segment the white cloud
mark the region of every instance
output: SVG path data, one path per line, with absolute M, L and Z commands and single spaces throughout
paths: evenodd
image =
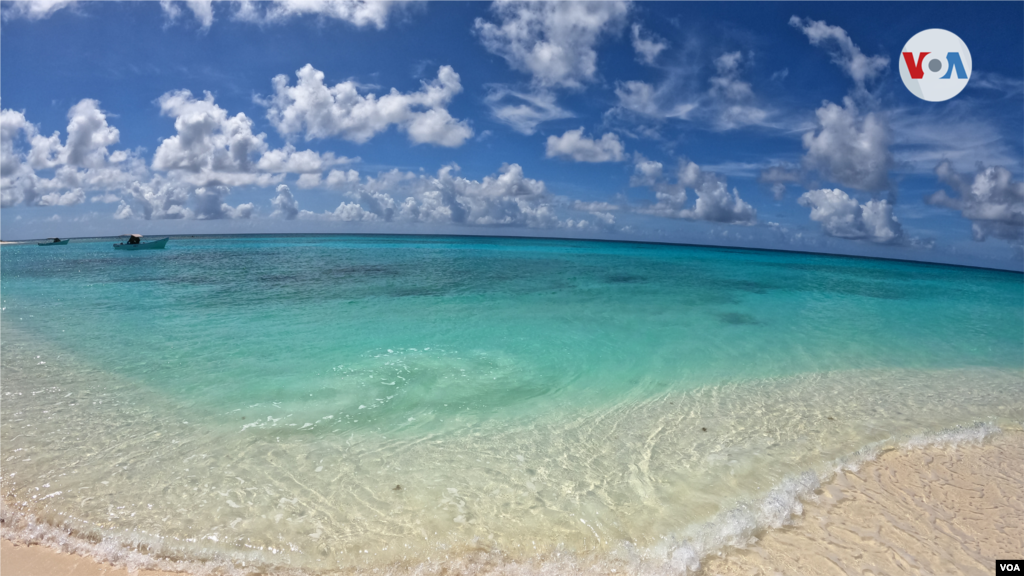
M 379 30 L 384 29 L 391 14 L 405 6 L 405 0 L 378 1 L 374 0 L 239 0 L 230 3 L 235 7 L 231 19 L 262 25 L 283 23 L 293 18 L 307 16 L 344 21 L 359 27 L 374 27 Z M 76 0 L 20 0 L 6 3 L 3 12 L 3 19 L 25 18 L 32 20 L 44 19 L 66 7 L 75 8 L 80 5 Z M 209 30 L 214 22 L 214 2 L 210 0 L 161 0 L 160 4 L 166 19 L 171 23 L 176 22 L 184 13 L 182 7 L 186 7 L 196 19 L 203 31 Z M 216 2 L 225 5 L 229 2 Z
M 330 88 L 324 84 L 324 74 L 308 64 L 296 72 L 297 80 L 296 86 L 289 86 L 288 76 L 278 75 L 273 80 L 275 94 L 268 99 L 259 101 L 268 107 L 268 119 L 282 135 L 288 137 L 303 133 L 307 140 L 338 136 L 357 143 L 363 143 L 393 125 L 406 132 L 414 144 L 428 143 L 448 147 L 458 147 L 474 134 L 467 121 L 454 120 L 446 108 L 454 96 L 462 91 L 459 75 L 449 66 L 441 66 L 436 80 L 430 83 L 424 82 L 421 91 L 403 94 L 394 89 L 379 98 L 373 94 L 361 95 L 357 84 L 353 81 L 342 82 Z
M 635 171 L 630 185 L 650 186 L 655 190 L 657 202 L 652 205 L 636 208 L 638 213 L 671 218 L 679 218 L 737 224 L 752 224 L 756 222 L 756 210 L 748 203 L 742 200 L 735 187 L 730 194 L 727 188 L 725 179 L 714 173 L 701 170 L 697 164 L 689 161 L 681 161 L 676 180 L 673 184 L 663 178 L 661 163 L 650 161 L 637 154 L 635 161 Z M 692 207 L 687 207 L 687 188 L 693 189 L 697 197 Z
M 863 89 L 866 82 L 873 79 L 888 67 L 889 59 L 885 56 L 865 56 L 857 45 L 855 45 L 845 30 L 837 26 L 829 26 L 823 21 L 814 21 L 809 18 L 803 19 L 793 15 L 788 23 L 803 32 L 814 46 L 824 46 L 829 50 L 833 63 L 839 65 L 855 82 L 858 88 Z
M 617 211 L 621 209 L 621 206 L 607 202 L 601 201 L 583 202 L 585 201 L 575 200 L 569 205 L 575 210 L 593 213 L 599 213 Z
M 23 138 L 28 140 L 36 135 L 36 127 L 27 121 L 23 113 L 8 109 L 0 110 L 0 177 L 13 177 L 22 165 L 24 155 L 16 149 L 16 141 Z
M 803 134 L 803 145 L 807 151 L 803 161 L 806 168 L 816 170 L 823 176 L 840 184 L 872 192 L 891 189 L 888 173 L 893 163 L 889 148 L 890 136 L 888 128 L 883 119 L 872 111 L 861 116 L 852 98 L 846 96 L 843 107 L 827 101 L 816 112 L 820 129 Z
M 190 199 L 192 187 L 180 181 L 173 181 L 156 174 L 152 179 L 146 182 L 135 181 L 123 193 L 124 198 L 115 212 L 115 218 L 170 219 L 190 219 L 195 217 L 195 212 L 188 207 Z
M 31 143 L 31 149 L 27 156 L 27 160 L 33 169 L 50 169 L 65 165 L 89 168 L 101 168 L 109 165 L 107 147 L 119 142 L 119 131 L 107 123 L 105 113 L 99 109 L 99 102 L 91 99 L 84 99 L 71 107 L 67 115 L 68 120 L 66 145 L 61 143 L 59 131 L 48 137 L 38 134 L 34 126 L 28 123 L 22 113 L 6 110 L 3 122 L 5 127 L 3 137 L 4 165 L 9 171 L 11 162 L 19 156 L 14 150 L 14 143 L 20 131 Z M 123 152 L 116 159 L 126 158 Z
M 254 135 L 252 131 L 253 122 L 242 113 L 229 118 L 227 112 L 215 104 L 212 94 L 206 91 L 204 100 L 196 100 L 188 89 L 164 93 L 158 100 L 162 115 L 174 117 L 177 134 L 164 140 L 156 150 L 152 164 L 154 169 L 167 171 L 176 170 L 197 174 L 203 173 L 212 180 L 217 179 L 219 174 L 249 174 L 255 171 L 253 156 L 258 157 L 268 150 L 264 134 Z
M 126 202 L 122 201 L 119 205 L 114 214 L 113 217 L 118 220 L 133 219 L 135 218 L 135 214 L 131 208 Z
M 954 167 L 961 170 L 972 169 L 980 162 L 989 165 L 1018 166 L 1021 162 L 1021 155 L 1013 146 L 1013 127 L 995 118 L 986 118 L 987 114 L 975 104 L 965 100 L 954 100 L 939 110 L 893 109 L 887 115 L 893 140 L 892 147 L 896 171 L 923 174 L 932 174 L 936 165 L 948 159 Z
M 328 175 L 326 181 L 327 187 L 338 188 L 342 187 L 348 184 L 359 183 L 360 175 L 356 170 L 348 169 L 350 170 L 332 170 Z
M 937 176 L 952 189 L 955 195 L 951 196 L 944 190 L 940 190 L 926 198 L 926 203 L 958 211 L 972 222 L 972 232 L 975 240 L 984 241 L 989 235 L 1019 245 L 1024 243 L 1024 183 L 1014 181 L 1010 172 L 1001 166 L 988 167 L 980 166 L 970 182 L 955 172 L 949 162 L 941 162 L 935 171 Z
M 431 181 L 424 196 L 428 216 L 436 212 L 438 207 L 450 213 L 451 222 L 486 226 L 499 225 L 513 225 L 537 227 L 550 227 L 557 224 L 552 207 L 543 201 L 546 195 L 546 187 L 542 181 L 526 178 L 519 164 L 507 164 L 502 166 L 497 176 L 488 176 L 480 181 L 469 180 L 452 174 L 458 169 L 454 166 L 446 166 L 439 171 L 438 176 Z
M 457 164 L 442 167 L 434 177 L 395 170 L 381 173 L 374 177 L 362 177 L 355 171 L 332 171 L 327 180 L 328 185 L 342 191 L 347 198 L 333 212 L 316 213 L 299 211 L 298 219 L 361 221 L 398 221 L 480 226 L 555 228 L 567 226 L 567 221 L 560 220 L 544 182 L 526 177 L 518 164 L 504 164 L 497 173 L 476 181 L 459 176 Z M 594 215 L 585 226 L 606 226 L 615 220 L 610 214 Z M 573 226 L 581 226 L 575 220 Z
M 69 120 L 66 143 L 62 143 L 59 131 L 44 137 L 25 117 L 23 113 L 10 110 L 0 111 L 0 206 L 6 207 L 21 203 L 27 205 L 65 205 L 84 200 L 84 191 L 115 190 L 124 187 L 135 178 L 148 178 L 146 167 L 137 154 L 125 151 L 109 152 L 108 147 L 119 142 L 119 131 L 108 123 L 96 100 L 84 99 L 71 107 L 67 115 Z M 52 171 L 51 178 L 45 175 Z
M 56 12 L 66 7 L 73 7 L 77 4 L 76 0 L 24 0 L 20 1 L 6 3 L 3 12 L 3 20 L 22 18 L 30 20 L 39 20 L 47 18 Z
M 287 144 L 284 148 L 266 151 L 255 165 L 258 170 L 265 172 L 284 172 L 300 174 L 318 174 L 330 166 L 338 164 L 348 164 L 355 160 L 346 157 L 336 158 L 329 152 L 321 155 L 311 150 L 297 151 L 291 144 Z
M 663 164 L 656 161 L 646 159 L 641 154 L 636 154 L 634 160 L 634 173 L 630 181 L 630 186 L 634 187 L 643 186 L 655 187 L 662 179 L 663 171 Z M 685 191 L 684 193 L 684 202 L 685 200 Z
M 530 74 L 534 85 L 549 88 L 578 88 L 593 80 L 597 71 L 597 54 L 594 48 L 603 36 L 617 33 L 624 23 L 630 4 L 621 1 L 599 2 L 523 2 L 501 1 L 493 3 L 491 9 L 500 21 L 497 25 L 479 17 L 475 22 L 475 29 L 486 50 L 504 58 L 513 69 Z
M 358 203 L 350 203 L 342 202 L 335 210 L 330 212 L 316 213 L 304 210 L 300 211 L 299 218 L 306 220 L 335 221 L 348 222 L 375 221 L 380 220 L 376 215 L 364 209 Z
M 301 174 L 295 183 L 298 187 L 307 189 L 312 188 L 319 188 L 322 184 L 322 178 L 320 173 L 309 173 L 305 174 Z
M 250 202 L 248 203 L 240 204 L 236 207 L 232 207 L 224 203 L 221 208 L 224 214 L 224 217 L 231 219 L 250 219 L 252 215 L 256 212 L 256 206 Z
M 422 0 L 275 0 L 266 11 L 266 20 L 277 20 L 298 15 L 315 15 L 336 18 L 360 27 L 373 26 L 379 30 L 383 30 L 391 13 L 406 8 L 424 3 Z
M 271 203 L 275 210 L 271 215 L 272 218 L 279 217 L 289 220 L 295 219 L 299 213 L 298 204 L 287 185 L 282 185 L 277 186 L 277 196 L 272 199 Z
M 634 23 L 631 28 L 632 34 L 632 44 L 634 49 L 637 54 L 637 60 L 648 65 L 653 65 L 658 55 L 669 46 L 656 35 L 642 33 L 642 28 L 640 24 Z
M 68 135 L 65 150 L 66 157 L 64 161 L 67 165 L 93 168 L 106 166 L 108 153 L 107 147 L 117 143 L 119 139 L 119 131 L 115 128 L 108 125 L 105 114 L 99 110 L 99 102 L 91 99 L 83 99 L 71 108 L 68 113 L 69 123 L 67 130 Z
M 980 71 L 972 71 L 969 85 L 975 89 L 982 89 L 991 90 L 1003 93 L 1006 96 L 1017 96 L 1024 93 L 1024 79 L 1009 77 L 993 72 Z
M 107 193 L 90 197 L 89 200 L 92 203 L 97 203 L 97 202 L 109 204 L 110 203 L 115 203 L 119 202 L 122 198 L 118 195 L 110 192 Z
M 700 105 L 699 98 L 686 102 L 678 102 L 680 94 L 667 83 L 657 87 L 651 84 L 640 81 L 616 82 L 615 94 L 619 100 L 617 108 L 645 116 L 660 119 L 672 118 L 686 120 L 690 119 L 692 114 Z
M 558 106 L 554 94 L 544 90 L 539 90 L 529 93 L 514 91 L 501 86 L 492 86 L 484 101 L 490 106 L 495 119 L 510 126 L 515 130 L 526 135 L 530 135 L 534 133 L 538 124 L 548 121 L 573 117 L 572 113 Z
M 223 185 L 233 186 L 252 185 L 270 186 L 280 180 L 284 173 L 316 173 L 338 163 L 349 162 L 348 158 L 336 159 L 332 153 L 319 154 L 310 150 L 298 151 L 290 144 L 281 149 L 268 149 L 265 133 L 253 134 L 253 122 L 241 112 L 233 117 L 215 103 L 212 95 L 207 92 L 203 100 L 196 100 L 188 89 L 165 93 L 158 100 L 163 115 L 174 117 L 177 134 L 163 140 L 154 154 L 152 166 L 155 170 L 168 171 L 174 177 L 197 187 Z
M 250 202 L 233 207 L 223 201 L 224 196 L 230 193 L 230 189 L 225 186 L 211 186 L 209 187 L 197 187 L 192 194 L 192 202 L 195 207 L 194 218 L 199 220 L 214 219 L 249 219 L 255 210 L 255 206 Z
M 710 79 L 712 95 L 733 100 L 739 100 L 753 97 L 753 92 L 749 83 L 742 81 L 738 78 L 739 67 L 743 57 L 741 52 L 736 51 L 721 54 L 714 62 L 718 74 Z
M 573 159 L 578 162 L 617 162 L 624 159 L 624 145 L 614 133 L 605 133 L 600 140 L 594 140 L 583 136 L 583 127 L 578 129 L 566 131 L 562 136 L 551 136 L 547 139 L 546 154 L 548 158 L 559 156 Z
M 757 105 L 751 85 L 739 78 L 740 68 L 743 58 L 742 52 L 736 51 L 722 54 L 714 61 L 717 74 L 710 79 L 711 86 L 708 92 L 708 112 L 717 128 L 721 130 L 729 130 L 749 125 L 762 125 L 770 114 Z
M 684 80 L 697 72 L 679 69 L 671 71 L 669 77 L 657 86 L 641 81 L 616 82 L 615 92 L 619 104 L 609 112 L 613 115 L 625 111 L 660 120 L 673 118 L 682 120 L 706 122 L 714 129 L 724 131 L 752 125 L 768 125 L 772 113 L 759 104 L 750 83 L 740 78 L 744 56 L 739 51 L 724 53 L 714 60 L 716 72 L 709 80 L 710 85 L 706 91 L 683 90 Z
M 814 221 L 819 222 L 827 235 L 843 238 L 869 240 L 876 243 L 892 243 L 902 237 L 902 227 L 893 214 L 893 205 L 885 200 L 871 200 L 864 204 L 860 204 L 840 189 L 819 189 L 804 193 L 798 200 L 799 205 L 811 208 L 810 218 Z
M 387 25 L 387 21 L 393 12 L 424 3 L 421 0 L 231 0 L 231 18 L 259 24 L 278 23 L 293 17 L 309 15 L 339 19 L 358 27 L 374 27 L 382 31 Z M 181 16 L 185 8 L 193 14 L 204 29 L 213 25 L 214 15 L 214 4 L 227 4 L 226 0 L 160 0 L 160 5 L 167 17 L 173 20 Z
M 86 198 L 84 191 L 80 188 L 75 189 L 62 194 L 56 191 L 41 196 L 38 201 L 38 205 L 43 206 L 66 206 L 84 203 Z

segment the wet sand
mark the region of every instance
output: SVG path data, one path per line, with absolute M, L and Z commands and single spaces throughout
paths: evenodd
M 995 559 L 1024 558 L 1024 430 L 1007 430 L 980 443 L 965 443 L 949 446 L 930 446 L 889 451 L 853 470 L 844 471 L 824 485 L 789 526 L 767 532 L 744 549 L 728 549 L 722 556 L 706 559 L 698 572 L 703 575 L 846 574 L 993 574 Z M 168 572 L 135 571 L 133 567 L 116 567 L 38 545 L 15 544 L 4 539 L 0 556 L 0 572 L 5 576 L 167 576 Z M 473 572 L 482 573 L 530 572 L 528 566 L 482 566 L 471 562 L 463 565 L 421 565 L 411 571 L 424 574 Z M 556 566 L 536 566 L 538 571 L 549 572 Z M 571 563 L 561 567 L 577 573 Z
M 42 545 L 16 545 L 4 539 L 0 545 L 0 573 L 4 576 L 133 576 L 167 576 L 171 573 L 145 570 L 131 573 L 127 568 L 119 568 L 97 562 L 91 559 L 73 554 L 65 554 Z

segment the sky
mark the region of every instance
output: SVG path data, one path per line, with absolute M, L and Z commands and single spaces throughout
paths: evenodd
M 334 233 L 459 234 L 588 238 L 768 248 L 938 262 L 1024 270 L 1024 6 L 1021 2 L 722 3 L 706 2 L 392 2 L 306 0 L 299 2 L 82 2 L 42 0 L 0 3 L 0 236 L 5 240 L 147 234 Z M 969 48 L 974 67 L 964 91 L 946 102 L 928 102 L 913 96 L 900 79 L 901 50 L 913 35 L 935 27 L 955 33 Z

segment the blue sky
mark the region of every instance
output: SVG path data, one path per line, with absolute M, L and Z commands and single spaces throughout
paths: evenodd
M 360 232 L 536 235 L 726 245 L 850 254 L 1021 269 L 1024 232 L 1024 3 L 623 3 L 588 3 L 138 2 L 46 2 L 3 3 L 0 42 L 0 104 L 2 108 L 2 235 L 4 240 L 67 236 L 288 232 Z M 900 51 L 914 33 L 940 27 L 960 36 L 972 52 L 973 72 L 965 91 L 945 103 L 920 101 L 903 86 L 899 72 Z

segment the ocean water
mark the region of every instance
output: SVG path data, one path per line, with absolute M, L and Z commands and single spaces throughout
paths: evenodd
M 378 568 L 396 572 L 528 572 L 573 567 L 593 572 L 686 574 L 700 569 L 701 560 L 784 523 L 834 470 L 915 438 L 976 437 L 1024 422 L 1024 279 L 1016 273 L 889 261 L 716 248 L 534 239 L 395 236 L 238 236 L 172 238 L 165 251 L 114 252 L 110 240 L 74 240 L 67 246 L 6 245 L 0 251 L 0 471 L 5 528 L 128 565 L 242 573 L 318 573 Z

